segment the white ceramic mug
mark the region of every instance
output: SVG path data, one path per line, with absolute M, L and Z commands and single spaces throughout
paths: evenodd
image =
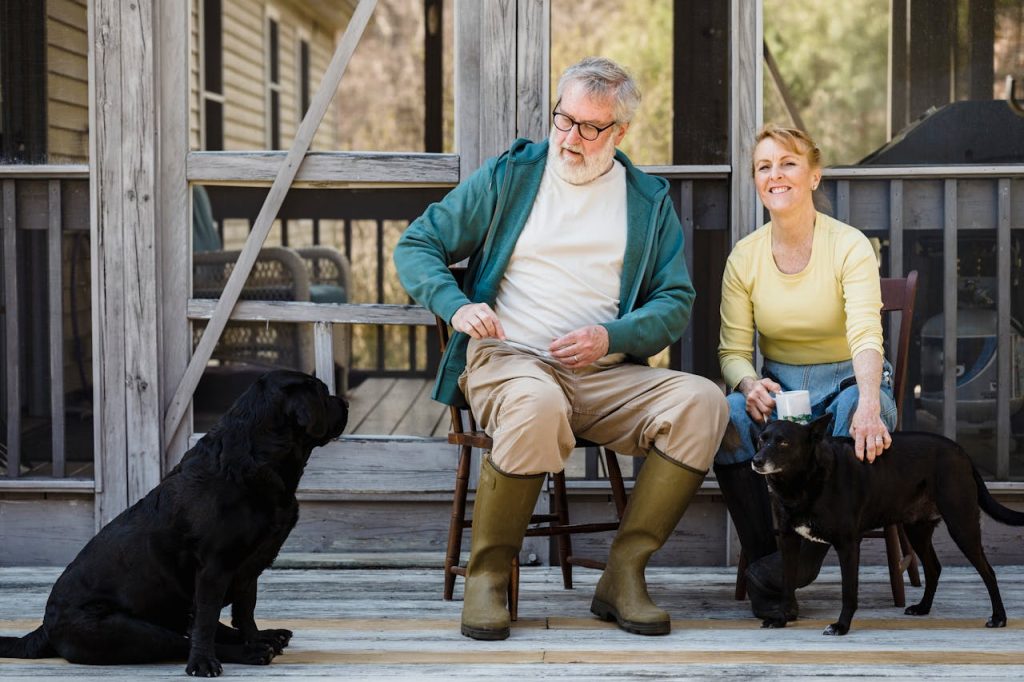
M 779 391 L 774 396 L 776 403 L 778 418 L 807 424 L 811 421 L 811 409 L 809 395 L 809 391 L 805 390 Z

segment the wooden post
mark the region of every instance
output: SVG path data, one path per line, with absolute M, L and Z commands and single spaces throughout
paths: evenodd
M 159 164 L 157 176 L 158 190 L 156 212 L 160 277 L 158 283 L 159 326 L 158 341 L 160 364 L 160 407 L 165 409 L 186 369 L 192 348 L 191 329 L 187 319 L 187 304 L 191 290 L 191 204 L 186 172 L 186 155 L 183 151 L 189 149 L 189 16 L 178 3 L 159 2 L 156 23 L 156 68 L 159 74 L 157 120 L 160 133 L 158 143 Z M 188 439 L 191 434 L 191 416 L 182 420 L 186 427 L 162 433 L 164 457 L 162 464 L 164 473 L 176 465 L 188 447 Z
M 455 81 L 455 127 L 456 149 L 459 155 L 460 179 L 465 179 L 478 168 L 483 159 L 480 151 L 481 129 L 480 113 L 481 109 L 480 94 L 481 51 L 480 37 L 481 5 L 479 0 L 455 0 L 455 61 L 454 65 Z
M 516 74 L 514 66 L 516 62 L 516 24 L 517 10 L 515 0 L 483 0 L 480 29 L 480 58 L 481 68 L 479 113 L 487 115 L 480 121 L 480 141 L 479 152 L 481 161 L 506 150 L 516 134 Z
M 96 475 L 96 524 L 99 528 L 147 492 L 160 480 L 160 407 L 157 308 L 156 197 L 157 145 L 154 50 L 154 0 L 135 0 L 130 5 L 117 0 L 92 0 L 89 13 L 89 89 L 93 320 L 95 413 L 100 427 L 95 429 Z
M 516 136 L 538 141 L 546 138 L 550 129 L 550 39 L 551 35 L 550 16 L 550 0 L 519 0 L 517 8 L 517 29 L 516 88 L 517 94 L 516 109 L 517 113 Z
M 731 181 L 730 227 L 733 245 L 760 225 L 761 204 L 757 196 L 751 172 L 752 152 L 751 139 L 762 122 L 762 79 L 763 11 L 762 0 L 743 1 L 731 0 L 730 33 L 731 64 L 730 71 L 730 91 L 731 109 L 730 113 Z

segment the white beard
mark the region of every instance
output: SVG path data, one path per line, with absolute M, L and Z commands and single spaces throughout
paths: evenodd
M 615 150 L 614 136 L 609 133 L 607 143 L 596 153 L 589 156 L 583 155 L 581 160 L 574 163 L 566 161 L 560 154 L 562 147 L 583 154 L 583 146 L 564 145 L 560 146 L 555 143 L 556 131 L 553 127 L 549 139 L 548 162 L 559 177 L 566 182 L 575 185 L 581 185 L 589 183 L 602 175 L 610 169 Z

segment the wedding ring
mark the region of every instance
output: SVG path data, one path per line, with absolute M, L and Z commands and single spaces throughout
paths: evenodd
M 573 360 L 574 364 L 578 362 L 578 355 L 574 355 L 573 358 Z
M 875 440 L 880 442 L 884 440 L 882 436 L 877 436 L 876 435 Z

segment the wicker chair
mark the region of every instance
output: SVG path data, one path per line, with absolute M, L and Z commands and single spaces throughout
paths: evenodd
M 277 301 L 306 301 L 326 303 L 343 303 L 348 301 L 350 266 L 344 255 L 330 247 L 293 248 L 275 246 L 262 248 L 240 295 L 240 300 Z M 244 364 L 290 368 L 311 372 L 315 365 L 311 326 L 302 324 L 251 322 L 234 321 L 227 324 L 212 357 L 226 364 Z M 204 189 L 196 185 L 193 190 L 193 298 L 219 298 L 237 262 L 240 251 L 220 249 L 220 239 L 216 232 L 209 200 Z M 347 389 L 347 370 L 350 364 L 351 330 L 346 326 L 334 334 L 333 354 L 336 365 L 342 367 L 340 391 Z M 194 324 L 193 341 L 197 343 L 205 323 Z

